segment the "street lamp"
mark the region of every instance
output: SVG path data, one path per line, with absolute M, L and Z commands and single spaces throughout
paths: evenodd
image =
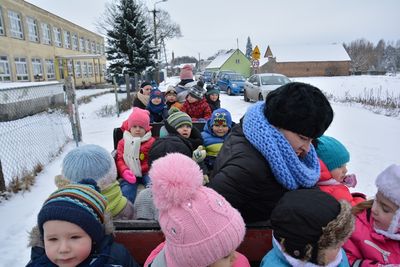
M 154 35 L 154 44 L 156 51 L 155 57 L 157 61 L 158 59 L 158 50 L 157 43 L 156 26 L 156 12 L 159 12 L 156 10 L 156 6 L 158 3 L 167 2 L 167 0 L 159 0 L 161 1 L 156 1 L 154 4 L 154 9 L 150 11 L 153 13 Z M 156 73 L 156 81 L 158 85 L 159 81 L 158 64 L 158 63 L 156 61 L 156 69 L 155 67 Z

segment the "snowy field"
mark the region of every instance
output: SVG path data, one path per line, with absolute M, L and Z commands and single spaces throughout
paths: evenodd
M 340 140 L 349 150 L 351 157 L 348 167 L 350 173 L 356 173 L 358 180 L 358 184 L 354 191 L 364 192 L 371 198 L 375 193 L 374 180 L 378 173 L 390 164 L 395 163 L 400 164 L 398 153 L 400 149 L 400 118 L 375 114 L 359 105 L 332 103 L 335 114 L 334 121 L 326 133 Z M 76 146 L 72 141 L 60 156 L 46 166 L 42 173 L 37 176 L 36 184 L 30 191 L 13 196 L 11 200 L 0 203 L 0 212 L 2 219 L 0 223 L 0 266 L 23 266 L 29 261 L 30 251 L 27 247 L 27 233 L 36 224 L 36 217 L 42 203 L 55 188 L 53 180 L 55 175 L 60 173 L 62 160 L 66 153 Z M 107 94 L 93 99 L 90 103 L 81 105 L 79 109 L 82 127 L 83 143 L 87 144 L 91 143 L 100 145 L 112 152 L 113 147 L 112 132 L 114 127 L 119 127 L 124 119 L 128 118 L 129 112 L 122 113 L 119 117 L 98 117 L 98 112 L 103 106 L 115 104 L 115 94 Z M 400 96 L 400 76 L 352 76 L 348 77 L 330 77 L 296 78 L 291 80 L 301 81 L 313 84 L 328 93 L 333 94 L 338 97 L 348 92 L 356 95 L 361 93 L 365 90 L 380 90 L 387 91 L 396 96 Z M 252 103 L 243 102 L 243 96 L 229 96 L 221 93 L 221 106 L 231 111 L 234 121 L 238 121 Z M 169 84 L 175 84 L 179 79 L 172 78 L 159 87 L 163 92 Z M 87 92 L 79 90 L 77 95 Z

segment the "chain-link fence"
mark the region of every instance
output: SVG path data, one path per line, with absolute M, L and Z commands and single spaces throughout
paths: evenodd
M 28 175 L 35 173 L 35 171 L 51 161 L 61 150 L 64 145 L 73 138 L 70 120 L 67 111 L 66 101 L 62 83 L 54 83 L 37 85 L 27 84 L 27 86 L 21 86 L 21 83 L 13 84 L 14 83 L 6 84 L 2 83 L 0 87 L 0 178 L 4 178 L 0 183 L 0 187 L 7 187 L 12 183 L 16 181 L 21 181 Z M 6 188 L 0 188 L 1 192 Z

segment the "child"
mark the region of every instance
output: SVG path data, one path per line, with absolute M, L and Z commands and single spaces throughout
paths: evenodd
M 148 104 L 146 108 L 150 113 L 150 121 L 151 123 L 156 122 L 161 122 L 165 120 L 163 119 L 166 119 L 168 115 L 168 111 L 166 106 L 164 103 L 164 97 L 162 92 L 158 89 L 153 89 L 150 94 L 150 99 Z
M 105 212 L 107 201 L 98 191 L 94 180 L 89 179 L 81 180 L 82 184 L 71 184 L 54 192 L 44 203 L 38 215 L 37 223 L 39 225 L 33 229 L 30 236 L 31 256 L 31 260 L 26 267 L 43 266 L 101 266 L 105 267 L 118 266 L 139 266 L 123 246 L 114 242 L 112 234 L 112 221 Z
M 145 81 L 141 85 L 140 91 L 138 92 L 137 93 L 135 98 L 134 99 L 133 103 L 133 107 L 137 107 L 145 110 L 149 102 L 149 98 L 152 87 L 150 83 Z
M 221 108 L 215 110 L 212 114 L 212 116 L 207 122 L 202 133 L 203 140 L 206 151 L 206 157 L 204 161 L 206 165 L 208 170 L 208 174 L 212 171 L 215 160 L 229 132 L 232 127 L 232 123 L 231 114 L 225 109 Z
M 154 161 L 150 172 L 153 182 L 151 189 L 153 193 L 154 203 L 159 211 L 159 224 L 165 236 L 166 241 L 160 244 L 150 255 L 143 266 L 196 266 L 200 267 L 211 266 L 251 266 L 244 256 L 235 251 L 244 238 L 245 232 L 244 222 L 239 212 L 235 209 L 221 196 L 213 190 L 202 186 L 202 173 L 197 164 L 190 158 L 179 153 L 172 153 Z M 234 263 L 241 260 L 239 265 Z
M 358 266 L 362 267 L 367 266 L 400 266 L 400 165 L 391 165 L 384 170 L 377 178 L 375 182 L 378 190 L 374 200 L 367 201 L 359 204 L 352 209 L 356 214 L 356 226 L 354 232 L 344 246 L 347 255 L 351 266 Z
M 57 177 L 57 184 L 60 189 L 64 186 L 60 186 L 60 178 L 65 182 L 61 183 L 64 185 L 71 183 L 79 183 L 82 179 L 82 177 L 92 179 L 96 181 L 101 190 L 101 192 L 107 199 L 107 212 L 111 213 L 114 219 L 129 220 L 134 218 L 133 204 L 123 195 L 118 181 L 117 180 L 117 172 L 115 162 L 110 153 L 100 146 L 92 144 L 88 144 L 75 148 L 68 153 L 63 160 L 62 167 L 62 173 L 61 177 Z
M 335 198 L 324 192 L 314 189 L 301 189 L 287 192 L 280 200 L 272 212 L 271 217 L 271 224 L 273 231 L 273 249 L 263 258 L 260 267 L 269 266 L 320 266 L 339 267 L 349 266 L 345 252 L 341 248 L 342 245 L 354 229 L 354 219 L 351 213 L 351 206 L 345 201 L 338 202 Z
M 149 112 L 138 108 L 133 108 L 132 112 L 127 121 L 127 130 L 124 131 L 122 139 L 118 142 L 116 163 L 119 176 L 123 178 L 120 184 L 123 195 L 132 203 L 134 203 L 137 189 L 137 182 L 141 182 L 146 186 L 148 186 L 150 182 L 147 173 L 149 169 L 147 159 L 149 150 L 156 138 L 152 137 L 150 122 Z
M 182 112 L 186 112 L 192 119 L 193 121 L 206 120 L 210 118 L 211 116 L 211 110 L 204 97 L 204 89 L 198 86 L 199 85 L 193 85 L 189 90 L 188 94 L 181 110 Z
M 207 91 L 205 96 L 208 104 L 212 112 L 220 108 L 219 90 L 212 85 L 209 85 L 206 87 Z
M 166 92 L 165 93 L 165 98 L 168 111 L 171 107 L 175 107 L 179 109 L 179 111 L 182 107 L 182 104 L 177 101 L 177 94 L 176 90 L 173 86 L 169 86 Z
M 355 193 L 351 194 L 348 187 L 355 187 L 357 182 L 354 174 L 350 175 L 346 175 L 347 171 L 346 164 L 350 159 L 349 153 L 342 143 L 332 137 L 326 136 L 324 135 L 315 140 L 316 150 L 318 156 L 320 160 L 321 174 L 320 178 L 317 184 L 321 190 L 330 194 L 338 200 L 343 199 L 347 201 L 353 206 L 361 202 L 365 201 L 365 196 L 360 193 Z

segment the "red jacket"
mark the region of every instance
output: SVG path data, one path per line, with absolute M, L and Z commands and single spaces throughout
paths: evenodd
M 379 266 L 379 264 L 400 264 L 400 241 L 393 240 L 386 237 L 375 232 L 373 228 L 373 218 L 370 214 L 371 210 L 367 209 L 356 215 L 355 230 L 347 242 L 343 246 L 351 266 L 358 261 L 361 262 L 360 267 L 375 266 Z
M 151 147 L 155 141 L 155 137 L 151 137 L 148 141 L 142 143 L 140 147 L 140 158 L 142 175 L 146 174 L 149 170 L 148 159 L 148 154 Z M 124 170 L 128 169 L 130 168 L 126 165 L 123 157 L 124 153 L 124 139 L 122 139 L 118 142 L 117 149 L 117 155 L 116 162 L 119 178 L 122 174 Z M 135 172 L 134 175 L 136 176 Z
M 203 96 L 202 100 L 197 101 L 193 103 L 190 103 L 186 100 L 183 105 L 181 109 L 181 111 L 187 113 L 193 120 L 202 119 L 208 120 L 207 119 L 211 118 L 212 113 L 210 108 L 205 98 Z
M 342 184 L 321 185 L 317 183 L 320 189 L 321 190 L 335 197 L 335 199 L 340 200 L 345 200 L 349 202 L 352 206 L 354 206 L 359 203 L 365 201 L 365 199 L 361 197 L 353 197 L 350 191 L 346 185 Z M 318 160 L 320 161 L 321 172 L 319 182 L 328 181 L 329 179 L 333 179 L 331 174 L 325 164 L 322 160 Z

